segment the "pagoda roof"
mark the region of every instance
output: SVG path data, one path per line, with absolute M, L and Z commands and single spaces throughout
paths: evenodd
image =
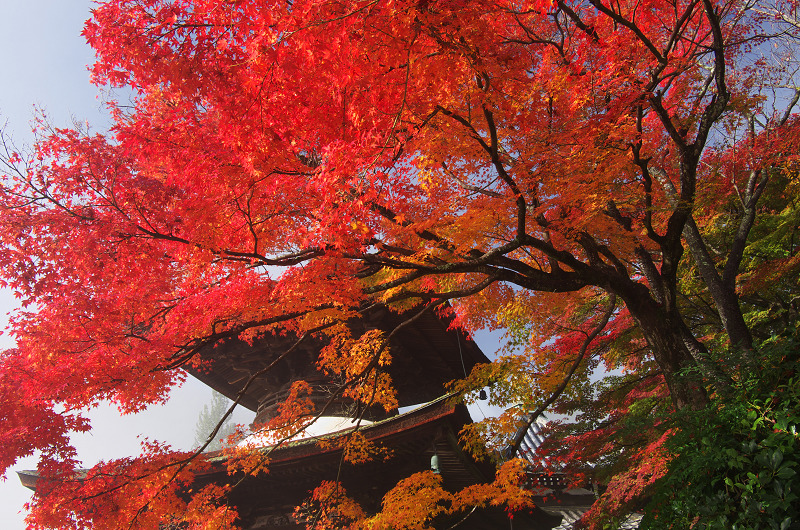
M 304 380 L 316 389 L 321 389 L 316 404 L 324 403 L 323 390 L 332 386 L 325 376 L 316 369 L 316 362 L 324 343 L 317 339 L 304 340 L 295 350 L 265 373 L 255 377 L 245 391 L 245 385 L 251 377 L 269 365 L 298 340 L 295 336 L 268 334 L 249 342 L 238 339 L 231 339 L 198 352 L 204 368 L 187 368 L 190 374 L 220 393 L 234 400 L 238 398 L 241 405 L 253 411 L 275 406 L 284 400 L 293 381 Z M 400 408 L 434 400 L 445 393 L 445 385 L 451 381 L 466 376 L 475 364 L 491 362 L 477 345 L 461 331 L 449 328 L 453 320 L 427 311 L 389 339 L 392 362 L 386 369 L 392 379 Z M 408 317 L 381 306 L 369 312 L 361 319 L 347 322 L 356 333 L 377 329 L 390 332 Z M 340 412 L 334 407 L 333 414 Z
M 358 430 L 367 440 L 390 450 L 390 456 L 358 464 L 347 464 L 342 462 L 342 449 L 334 444 L 320 444 L 320 438 L 333 439 L 344 435 L 345 431 L 324 436 L 288 442 L 282 445 L 261 448 L 269 456 L 268 472 L 243 478 L 226 476 L 225 467 L 229 458 L 222 453 L 209 454 L 212 470 L 198 477 L 200 483 L 236 483 L 228 498 L 240 514 L 244 528 L 305 528 L 292 520 L 290 514 L 323 480 L 340 481 L 348 494 L 370 514 L 380 511 L 383 496 L 401 480 L 415 473 L 430 469 L 431 457 L 436 454 L 444 488 L 450 491 L 457 491 L 473 484 L 489 482 L 494 479 L 495 466 L 487 461 L 477 461 L 461 449 L 458 442 L 458 432 L 472 420 L 465 406 L 455 402 L 451 395 L 443 397 L 409 412 L 362 427 Z M 501 508 L 488 507 L 474 512 L 458 526 L 466 530 L 488 530 L 508 526 L 508 516 Z M 537 530 L 549 530 L 561 522 L 561 515 L 552 515 L 539 508 L 514 514 L 514 528 Z
M 229 504 L 236 507 L 241 527 L 250 530 L 273 528 L 290 530 L 306 528 L 293 518 L 294 511 L 323 480 L 339 480 L 349 495 L 369 513 L 380 511 L 383 496 L 401 480 L 415 473 L 429 469 L 432 454 L 437 454 L 444 488 L 453 492 L 469 485 L 491 481 L 494 477 L 494 465 L 488 462 L 478 462 L 460 449 L 456 435 L 471 418 L 465 406 L 454 402 L 451 396 L 445 396 L 412 411 L 360 428 L 360 432 L 367 440 L 392 450 L 388 457 L 359 464 L 347 464 L 342 462 L 342 449 L 332 444 L 320 444 L 320 438 L 303 439 L 257 450 L 269 453 L 268 472 L 252 476 L 228 476 L 227 469 L 228 457 L 222 451 L 205 455 L 212 468 L 197 475 L 193 490 L 210 483 L 234 485 L 227 498 Z M 486 507 L 458 517 L 458 527 L 464 530 L 492 530 L 509 526 L 508 515 L 500 507 Z M 550 530 L 561 522 L 561 515 L 552 515 L 539 508 L 513 514 L 513 527 L 521 530 Z M 23 471 L 18 474 L 24 486 L 35 489 L 38 476 L 37 471 Z M 323 436 L 329 440 L 342 436 L 344 431 Z

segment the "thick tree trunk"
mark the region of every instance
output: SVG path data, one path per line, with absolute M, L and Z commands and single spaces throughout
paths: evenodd
M 642 331 L 664 376 L 675 407 L 679 409 L 687 407 L 697 409 L 704 407 L 708 402 L 703 379 L 703 374 L 708 375 L 709 366 L 702 366 L 702 360 L 698 361 L 698 351 L 693 353 L 686 339 L 690 334 L 684 322 L 675 311 L 670 312 L 652 299 L 644 288 L 633 296 L 622 296 L 631 314 Z
M 727 279 L 720 276 L 693 219 L 689 219 L 683 233 L 704 282 L 707 286 L 716 306 L 722 324 L 727 333 L 732 346 L 750 352 L 753 348 L 752 335 L 743 317 L 735 287 L 735 273 L 730 274 L 731 278 Z M 745 234 L 741 236 L 745 241 L 753 222 L 750 218 L 748 223 L 742 222 L 743 228 L 739 230 Z M 736 267 L 730 266 L 733 271 L 738 270 L 738 264 L 741 260 L 740 254 L 737 258 L 732 256 L 728 259 L 730 264 L 736 258 Z

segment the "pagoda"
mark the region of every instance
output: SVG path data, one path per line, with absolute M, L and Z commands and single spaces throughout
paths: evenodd
M 472 340 L 452 327 L 449 319 L 425 312 L 391 337 L 392 364 L 386 368 L 391 377 L 400 409 L 414 408 L 407 412 L 376 410 L 357 411 L 365 421 L 359 431 L 367 440 L 387 449 L 391 456 L 357 465 L 342 463 L 341 449 L 334 444 L 320 444 L 317 438 L 301 439 L 270 449 L 268 473 L 233 479 L 225 474 L 225 456 L 211 456 L 212 470 L 197 478 L 199 484 L 236 482 L 227 500 L 238 510 L 241 527 L 254 530 L 270 528 L 295 529 L 305 528 L 305 524 L 295 518 L 294 511 L 322 481 L 339 481 L 352 498 L 368 513 L 379 512 L 384 495 L 402 479 L 435 466 L 447 490 L 456 491 L 473 484 L 491 482 L 494 477 L 494 464 L 476 461 L 459 448 L 458 434 L 462 427 L 472 421 L 466 407 L 447 398 L 446 383 L 468 374 L 474 365 L 491 362 Z M 332 392 L 333 382 L 317 369 L 317 360 L 324 344 L 317 340 L 304 340 L 288 355 L 282 356 L 298 339 L 293 336 L 268 335 L 249 343 L 233 340 L 199 352 L 204 369 L 189 372 L 212 388 L 256 413 L 254 427 L 272 419 L 295 381 L 305 381 L 311 388 L 310 400 L 327 416 L 352 417 L 356 408 L 353 402 Z M 355 335 L 374 329 L 390 332 L 408 318 L 379 306 L 348 324 Z M 498 507 L 475 511 L 457 525 L 460 529 L 471 530 L 510 528 L 512 524 L 507 513 Z M 536 508 L 528 512 L 514 514 L 513 529 L 548 530 L 561 523 L 561 517 Z M 458 521 L 442 521 L 446 528 Z
M 331 391 L 337 386 L 316 368 L 324 343 L 316 339 L 299 341 L 293 336 L 269 334 L 248 342 L 234 338 L 199 352 L 202 368 L 189 369 L 191 374 L 215 390 L 256 413 L 254 429 L 273 418 L 295 381 L 305 381 L 311 388 L 310 400 L 328 416 L 346 418 L 355 415 L 362 421 L 358 430 L 367 440 L 389 450 L 387 457 L 356 465 L 343 463 L 342 449 L 335 444 L 321 444 L 318 438 L 309 437 L 255 450 L 269 451 L 268 473 L 242 477 L 226 474 L 227 458 L 221 453 L 209 453 L 210 469 L 196 477 L 196 489 L 210 483 L 233 485 L 227 500 L 239 515 L 238 525 L 246 529 L 303 529 L 306 524 L 296 518 L 295 511 L 323 481 L 338 481 L 368 514 L 380 512 L 383 496 L 401 480 L 426 469 L 440 474 L 445 490 L 456 491 L 473 484 L 492 482 L 494 478 L 494 464 L 474 460 L 459 447 L 458 432 L 472 421 L 466 407 L 447 397 L 446 383 L 467 375 L 476 364 L 491 362 L 471 339 L 451 326 L 452 320 L 427 312 L 408 322 L 407 318 L 378 305 L 359 319 L 347 323 L 355 335 L 374 329 L 390 332 L 403 322 L 402 332 L 390 335 L 391 365 L 386 368 L 396 389 L 399 408 L 407 411 L 356 410 L 355 403 Z M 531 482 L 549 488 L 535 499 L 537 506 L 530 511 L 513 513 L 513 518 L 499 507 L 477 509 L 457 520 L 435 522 L 445 528 L 455 526 L 464 530 L 512 529 L 517 530 L 551 530 L 583 512 L 595 499 L 592 490 L 567 490 L 563 479 L 545 485 L 541 476 Z M 37 473 L 27 471 L 18 473 L 24 486 L 35 488 Z M 533 442 L 527 438 L 521 449 L 530 455 Z M 337 438 L 335 431 L 324 436 L 328 440 Z

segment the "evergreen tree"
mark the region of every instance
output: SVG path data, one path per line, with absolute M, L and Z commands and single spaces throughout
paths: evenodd
M 216 391 L 212 391 L 212 398 L 210 402 L 205 405 L 199 415 L 195 428 L 195 437 L 194 446 L 199 447 L 206 443 L 210 435 L 211 435 L 230 405 L 230 400 L 220 393 Z M 205 451 L 214 451 L 222 449 L 225 439 L 235 431 L 235 425 L 229 416 L 223 423 L 211 443 L 206 447 Z

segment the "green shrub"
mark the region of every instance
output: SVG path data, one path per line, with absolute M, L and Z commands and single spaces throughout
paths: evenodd
M 701 411 L 682 412 L 676 434 L 669 440 L 668 447 L 674 458 L 668 466 L 668 473 L 656 484 L 655 493 L 646 510 L 646 515 L 640 528 L 662 529 L 669 528 L 751 529 L 785 530 L 800 527 L 800 444 L 798 440 L 798 427 L 800 423 L 800 376 L 797 359 L 798 345 L 784 343 L 766 348 L 759 373 L 752 374 L 737 384 L 733 393 L 725 397 L 715 397 L 709 407 Z

